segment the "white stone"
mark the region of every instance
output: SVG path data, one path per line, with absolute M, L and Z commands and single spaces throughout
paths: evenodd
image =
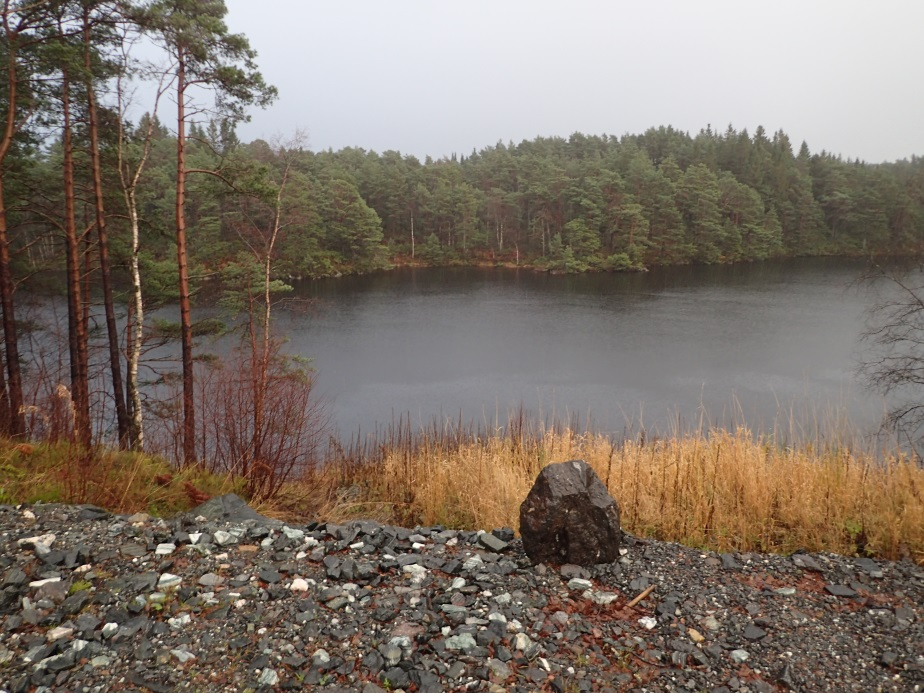
M 258 686 L 274 686 L 278 684 L 279 680 L 279 675 L 274 669 L 268 668 L 262 671 L 257 682 Z
M 411 564 L 403 567 L 403 572 L 411 575 L 413 580 L 418 581 L 422 580 L 427 574 L 427 569 L 424 567 L 417 564 Z
M 304 530 L 292 528 L 284 524 L 281 529 L 282 533 L 290 540 L 300 540 L 304 538 L 305 534 Z
M 191 623 L 191 616 L 187 613 L 183 613 L 178 616 L 168 619 L 168 623 L 170 627 L 176 630 L 179 630 Z
M 180 649 L 172 649 L 171 653 L 181 664 L 185 664 L 187 662 L 196 658 L 194 654 L 186 650 Z
M 463 569 L 467 571 L 472 571 L 482 567 L 484 564 L 484 562 L 480 555 L 476 554 L 475 555 L 467 559 L 463 563 Z
M 520 651 L 524 651 L 532 645 L 531 639 L 524 633 L 517 633 L 514 637 L 513 641 L 514 649 Z
M 329 664 L 331 658 L 328 652 L 324 648 L 320 648 L 315 651 L 311 658 L 312 660 L 312 664 L 319 667 L 323 667 Z
M 74 629 L 62 626 L 51 629 L 46 635 L 46 638 L 49 643 L 65 637 L 69 637 L 74 634 Z
M 42 587 L 47 584 L 59 582 L 61 581 L 61 577 L 56 577 L 52 578 L 48 578 L 29 582 L 29 587 L 36 588 Z
M 107 639 L 113 636 L 117 632 L 119 628 L 118 623 L 110 622 L 103 625 L 101 632 L 103 637 Z
M 155 550 L 155 554 L 161 556 L 169 555 L 176 551 L 177 546 L 173 543 L 161 543 L 157 545 Z
M 113 660 L 109 657 L 104 655 L 100 655 L 92 658 L 89 663 L 94 668 L 99 668 L 109 666 Z
M 48 549 L 53 544 L 56 539 L 56 535 L 52 533 L 46 533 L 46 534 L 20 539 L 19 539 L 17 543 L 20 548 L 31 546 L 36 548 L 41 547 Z
M 654 617 L 646 616 L 638 619 L 638 623 L 643 627 L 648 630 L 652 630 L 656 627 L 657 623 L 656 619 Z
M 591 590 L 587 590 L 581 595 L 586 599 L 600 605 L 608 605 L 617 599 L 617 595 L 612 593 L 604 592 L 598 592 Z
M 189 533 L 190 543 L 194 545 L 198 544 L 204 533 L 198 532 Z
M 573 578 L 567 582 L 567 587 L 572 590 L 588 590 L 592 587 L 592 583 L 588 580 L 580 578 Z
M 164 573 L 160 575 L 157 585 L 158 589 L 170 589 L 179 586 L 182 582 L 182 577 L 169 573 Z
M 454 590 L 458 590 L 465 587 L 466 583 L 465 579 L 460 577 L 455 577 L 450 585 L 450 589 Z
M 306 592 L 309 588 L 307 581 L 302 578 L 295 578 L 292 582 L 289 589 L 294 592 Z

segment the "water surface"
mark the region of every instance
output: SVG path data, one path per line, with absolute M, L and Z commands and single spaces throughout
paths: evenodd
M 297 288 L 299 294 L 316 300 L 310 313 L 277 311 L 279 329 L 290 338 L 289 350 L 314 359 L 318 390 L 327 398 L 333 420 L 343 437 L 372 432 L 405 415 L 415 427 L 461 419 L 491 426 L 506 424 L 508 413 L 522 406 L 535 418 L 545 420 L 575 418 L 599 431 L 619 434 L 644 429 L 663 433 L 704 423 L 727 426 L 810 431 L 833 417 L 847 417 L 863 429 L 875 429 L 885 408 L 882 400 L 866 391 L 855 375 L 865 308 L 871 303 L 866 291 L 853 285 L 862 266 L 841 261 L 794 260 L 736 266 L 671 268 L 640 274 L 551 275 L 529 271 L 466 268 L 401 270 L 368 276 L 308 282 Z

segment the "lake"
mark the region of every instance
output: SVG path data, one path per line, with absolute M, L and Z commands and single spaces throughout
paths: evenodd
M 537 421 L 579 421 L 579 427 L 617 435 L 646 432 L 660 434 L 712 425 L 779 431 L 785 440 L 845 418 L 864 431 L 875 430 L 885 409 L 883 399 L 866 391 L 854 373 L 862 347 L 858 340 L 871 299 L 867 290 L 853 285 L 863 266 L 841 260 L 805 259 L 743 265 L 669 268 L 636 274 L 553 275 L 524 270 L 467 268 L 405 269 L 365 276 L 306 282 L 297 287 L 297 295 L 314 299 L 311 311 L 277 311 L 277 327 L 289 338 L 289 351 L 311 358 L 317 371 L 317 389 L 327 401 L 333 421 L 342 438 L 371 433 L 404 416 L 416 427 L 461 420 L 492 428 L 506 425 L 508 414 L 522 407 Z

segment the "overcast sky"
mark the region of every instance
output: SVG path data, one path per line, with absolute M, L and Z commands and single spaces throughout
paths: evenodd
M 467 0 L 227 0 L 229 29 L 249 37 L 265 79 L 279 88 L 279 100 L 238 130 L 243 140 L 290 136 L 298 127 L 307 133 L 311 150 L 355 146 L 437 158 L 510 141 L 583 133 L 621 135 L 667 124 L 694 134 L 708 124 L 723 132 L 729 123 L 752 132 L 761 123 L 770 134 L 782 127 L 797 147 L 805 139 L 813 152 L 828 151 L 873 162 L 924 154 L 924 0 L 621 0 Z

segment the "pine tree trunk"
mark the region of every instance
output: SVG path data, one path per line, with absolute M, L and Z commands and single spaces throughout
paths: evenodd
M 3 190 L 2 172 L 0 172 L 0 306 L 2 310 L 3 332 L 8 388 L 4 382 L 2 397 L 9 417 L 8 432 L 12 437 L 20 437 L 25 435 L 25 417 L 23 411 L 24 403 L 13 298 L 14 287 L 11 273 L 7 216 Z M 16 130 L 17 76 L 16 54 L 13 42 L 8 41 L 6 120 L 0 142 L 0 167 L 8 153 Z
M 196 432 L 195 416 L 192 332 L 188 270 L 185 207 L 186 176 L 185 119 L 185 96 L 186 84 L 185 77 L 186 57 L 183 48 L 178 48 L 179 55 L 177 73 L 177 170 L 175 211 L 176 215 L 176 234 L 179 277 L 179 297 L 181 320 L 182 369 L 183 377 L 183 465 L 188 466 L 196 462 L 195 438 Z
M 65 233 L 66 237 L 69 347 L 71 382 L 71 403 L 74 420 L 74 441 L 88 448 L 91 442 L 89 407 L 88 359 L 86 324 L 84 318 L 81 279 L 81 255 L 76 226 L 73 150 L 71 126 L 69 75 L 65 69 L 62 82 L 63 138 L 63 166 L 65 201 Z
M 120 449 L 126 449 L 130 446 L 129 433 L 129 425 L 122 379 L 118 332 L 115 315 L 111 277 L 110 263 L 99 149 L 98 120 L 95 91 L 90 77 L 91 65 L 90 42 L 91 41 L 89 15 L 85 11 L 84 18 L 84 66 L 87 76 L 86 81 L 91 161 L 95 202 L 95 212 L 99 246 L 99 257 L 104 306 L 108 337 L 110 366 L 117 421 L 119 444 Z

